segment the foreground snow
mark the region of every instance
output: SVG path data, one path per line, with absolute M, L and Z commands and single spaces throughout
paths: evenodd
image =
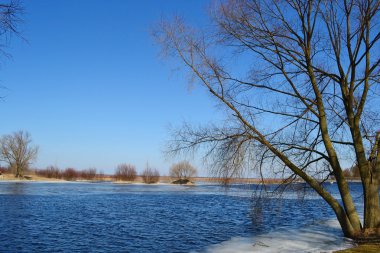
M 253 238 L 236 237 L 222 243 L 215 245 L 209 247 L 205 252 L 212 253 L 237 253 L 252 252 L 269 253 L 280 252 L 284 253 L 305 252 L 332 252 L 338 250 L 352 247 L 353 242 L 343 237 L 337 221 L 329 221 L 319 224 L 315 224 L 298 229 L 288 229 L 284 228 L 265 234 L 260 235 Z

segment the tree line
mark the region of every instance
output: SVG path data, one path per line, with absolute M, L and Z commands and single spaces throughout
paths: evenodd
M 103 172 L 98 172 L 96 168 L 92 168 L 83 170 L 77 170 L 73 168 L 67 168 L 62 170 L 55 166 L 49 166 L 45 169 L 38 169 L 34 170 L 36 175 L 48 178 L 63 179 L 68 181 L 83 180 L 104 180 L 107 176 Z M 115 170 L 113 175 L 108 176 L 112 179 L 118 181 L 128 181 L 132 182 L 136 180 L 139 175 L 143 182 L 149 184 L 155 183 L 159 182 L 160 178 L 160 172 L 156 169 L 148 166 L 138 175 L 135 165 L 124 163 L 117 166 Z M 182 180 L 189 180 L 197 174 L 197 169 L 190 164 L 188 161 L 183 161 L 172 165 L 169 171 L 169 176 L 173 181 Z
M 36 160 L 38 152 L 38 147 L 32 144 L 32 141 L 30 133 L 23 131 L 18 131 L 11 134 L 5 135 L 0 138 L 0 161 L 7 163 L 7 168 L 1 168 L 1 173 L 10 172 L 14 174 L 16 178 L 24 178 L 26 172 L 31 171 L 30 165 Z M 62 179 L 70 181 L 79 180 L 102 180 L 105 176 L 103 172 L 98 172 L 96 168 L 91 168 L 83 170 L 77 170 L 73 168 L 67 168 L 62 170 L 55 166 L 49 166 L 45 169 L 37 169 L 33 171 L 36 175 L 48 178 Z M 180 180 L 188 180 L 196 174 L 197 170 L 187 161 L 183 161 L 173 165 L 170 169 L 170 175 L 173 179 Z M 135 181 L 138 175 L 135 166 L 125 163 L 117 166 L 112 177 L 114 180 L 129 181 Z M 148 184 L 157 183 L 160 179 L 160 174 L 158 170 L 147 165 L 140 175 L 143 182 Z

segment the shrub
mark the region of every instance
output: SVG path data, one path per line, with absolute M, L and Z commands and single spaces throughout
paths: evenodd
M 117 180 L 129 181 L 133 181 L 136 179 L 137 175 L 137 174 L 136 170 L 134 166 L 129 164 L 120 164 L 116 169 L 114 177 Z
M 97 174 L 97 170 L 94 168 L 91 168 L 84 170 L 80 172 L 80 177 L 85 180 L 93 180 L 95 179 Z
M 81 171 L 78 171 L 73 168 L 68 168 L 63 171 L 61 171 L 58 167 L 52 166 L 50 166 L 45 169 L 35 170 L 35 174 L 39 176 L 50 178 L 62 179 L 70 181 L 76 180 L 79 178 L 86 180 L 93 180 L 98 177 L 97 176 L 97 172 L 95 168 L 92 168 Z
M 61 172 L 58 167 L 52 166 L 48 166 L 46 169 L 38 170 L 35 171 L 35 174 L 39 176 L 50 178 L 57 178 L 57 179 L 61 178 Z
M 9 169 L 5 167 L 0 167 L 0 172 L 1 174 L 5 173 L 9 173 Z
M 197 171 L 190 163 L 186 161 L 183 161 L 176 164 L 173 164 L 170 169 L 170 176 L 175 179 L 189 179 L 194 176 L 196 175 Z
M 68 181 L 72 181 L 76 180 L 79 176 L 79 174 L 75 169 L 71 168 L 69 168 L 65 169 L 62 173 L 62 177 L 63 179 Z
M 345 169 L 344 171 L 343 169 L 343 174 L 346 178 L 350 178 L 352 175 L 351 170 L 349 169 Z
M 96 174 L 96 179 L 99 180 L 104 180 L 105 179 L 105 175 L 103 171 L 100 171 L 100 172 Z
M 160 175 L 158 170 L 147 167 L 142 173 L 141 177 L 142 177 L 143 182 L 148 184 L 157 183 L 159 181 Z
M 358 165 L 356 165 L 352 167 L 351 170 L 351 176 L 354 177 L 358 178 L 360 177 L 360 173 Z

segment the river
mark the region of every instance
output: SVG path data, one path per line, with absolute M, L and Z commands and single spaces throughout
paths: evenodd
M 103 183 L 50 183 L 28 182 L 0 182 L 0 252 L 306 252 L 327 252 L 338 249 L 349 247 L 351 242 L 343 238 L 342 234 L 331 210 L 318 196 L 306 190 L 306 194 L 300 194 L 300 187 L 285 190 L 280 198 L 276 195 L 267 195 L 257 198 L 259 189 L 254 185 L 247 186 L 237 185 L 227 188 L 216 185 L 202 184 L 195 186 L 153 185 L 138 185 Z M 359 202 L 361 197 L 360 184 L 351 184 L 355 201 Z M 327 185 L 328 190 L 337 197 L 336 185 Z M 269 191 L 273 190 L 275 186 L 270 186 Z

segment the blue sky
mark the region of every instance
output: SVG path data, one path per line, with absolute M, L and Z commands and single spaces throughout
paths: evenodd
M 34 0 L 24 2 L 25 12 L 23 16 L 24 22 L 20 27 L 22 35 L 27 41 L 13 37 L 6 51 L 12 55 L 11 59 L 1 58 L 0 81 L 0 95 L 4 97 L 0 102 L 0 111 L 1 119 L 0 134 L 7 134 L 19 130 L 26 130 L 30 132 L 34 141 L 41 149 L 35 166 L 42 168 L 52 164 L 61 168 L 72 167 L 80 169 L 94 167 L 110 174 L 119 163 L 133 163 L 140 172 L 147 162 L 165 174 L 174 160 L 166 160 L 161 151 L 169 137 L 167 129 L 169 125 L 179 126 L 183 121 L 197 123 L 206 123 L 217 118 L 219 113 L 205 91 L 199 88 L 189 90 L 184 72 L 174 70 L 177 65 L 171 60 L 165 60 L 159 57 L 159 49 L 149 32 L 162 16 L 183 15 L 190 23 L 202 24 L 206 19 L 207 1 L 198 0 L 186 1 L 166 1 L 80 0 L 50 1 Z

